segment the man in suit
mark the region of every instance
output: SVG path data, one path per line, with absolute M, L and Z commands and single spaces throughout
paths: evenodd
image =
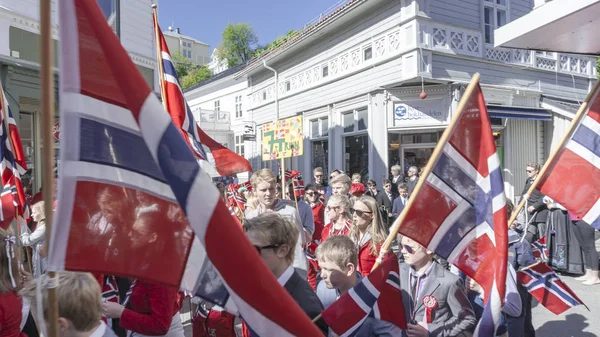
M 418 181 L 418 168 L 415 166 L 411 166 L 408 170 L 407 172 L 408 178 L 406 182 L 408 186 L 408 190 L 410 196 L 411 195 L 415 188 Z
M 401 237 L 401 250 L 405 263 L 400 264 L 400 282 L 407 323 L 406 337 L 440 337 L 471 336 L 477 322 L 473 309 L 465 293 L 465 285 L 459 277 L 446 270 L 433 260 L 433 253 L 415 241 L 406 237 Z
M 406 205 L 408 198 L 408 185 L 405 183 L 403 183 L 398 186 L 399 196 L 393 200 L 392 213 L 394 219 L 398 217 L 399 215 L 403 210 Z
M 243 227 L 249 240 L 258 252 L 261 257 L 268 268 L 292 297 L 310 318 L 313 318 L 320 314 L 323 309 L 321 302 L 305 278 L 301 277 L 291 264 L 294 262 L 294 253 L 299 234 L 296 225 L 292 224 L 290 221 L 274 212 L 267 212 L 245 221 Z M 328 329 L 327 325 L 322 321 L 317 324 L 326 335 Z
M 399 193 L 398 188 L 400 184 L 404 183 L 405 177 L 403 173 L 403 171 L 400 165 L 393 165 L 390 169 L 390 171 L 391 175 L 390 180 L 392 184 L 392 191 L 397 194 Z
M 526 213 L 528 213 L 529 226 L 527 226 L 527 233 L 525 233 L 525 241 L 526 239 L 530 244 L 545 235 L 546 231 L 546 222 L 549 211 L 547 205 L 543 202 L 544 195 L 536 189 L 528 196 Z M 527 177 L 526 184 L 522 193 L 522 197 L 527 197 L 527 192 L 539 173 L 540 166 L 535 163 L 529 163 L 526 168 Z
M 393 201 L 397 196 L 392 190 L 392 182 L 388 179 L 383 179 L 383 193 L 379 193 L 376 199 L 379 205 L 383 208 L 382 212 L 383 220 L 386 222 L 388 229 L 393 219 L 392 208 L 393 210 Z

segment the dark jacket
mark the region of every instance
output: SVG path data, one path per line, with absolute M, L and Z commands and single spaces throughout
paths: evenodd
M 295 270 L 293 274 L 285 284 L 284 287 L 291 296 L 298 304 L 303 311 L 312 319 L 319 315 L 323 311 L 323 306 L 317 295 L 308 282 L 301 277 Z M 328 332 L 328 327 L 322 319 L 315 323 L 322 330 L 326 336 Z
M 540 191 L 536 189 L 531 194 L 527 202 L 526 207 L 533 206 L 535 210 L 527 216 L 530 217 L 535 214 L 532 220 L 531 218 L 531 223 L 544 223 L 546 222 L 549 211 L 546 204 L 543 201 L 544 195 Z M 534 181 L 534 178 L 528 178 L 524 187 L 523 191 L 521 195 L 525 195 Z

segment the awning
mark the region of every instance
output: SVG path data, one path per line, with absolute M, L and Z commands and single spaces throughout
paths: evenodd
M 567 53 L 577 53 L 595 55 L 600 55 L 600 40 L 597 35 L 600 30 L 600 0 L 555 0 L 546 2 L 529 13 L 495 30 L 494 35 L 495 47 L 502 47 L 539 50 Z
M 552 121 L 552 115 L 550 111 L 543 109 L 539 109 L 522 107 L 502 106 L 488 105 L 487 108 L 489 117 L 494 118 L 505 118 L 524 119 L 533 120 Z

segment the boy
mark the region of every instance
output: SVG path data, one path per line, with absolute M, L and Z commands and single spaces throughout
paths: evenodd
M 294 262 L 294 252 L 299 234 L 296 225 L 287 219 L 273 212 L 264 213 L 252 219 L 248 219 L 244 222 L 243 229 L 247 236 L 250 242 L 256 249 L 268 268 L 278 280 L 280 284 L 284 287 L 305 313 L 311 318 L 317 317 L 324 308 L 315 293 L 304 277 L 301 277 L 291 264 Z M 321 324 L 317 324 L 323 332 L 327 331 L 326 325 L 321 322 Z
M 56 295 L 58 299 L 59 317 L 57 323 L 60 337 L 116 337 L 113 331 L 101 320 L 102 310 L 101 290 L 97 280 L 90 273 L 68 272 L 59 272 L 55 275 L 58 279 L 58 286 L 56 289 Z M 36 294 L 37 282 L 32 281 L 21 290 L 20 295 L 28 299 L 32 307 L 32 313 L 38 313 L 38 310 L 43 310 L 45 325 L 49 327 L 48 316 L 48 293 L 45 288 L 41 290 L 42 302 L 42 308 L 36 308 Z M 43 332 L 47 337 L 45 331 L 40 331 L 40 336 Z M 47 278 L 43 274 L 41 278 Z
M 358 254 L 355 245 L 351 239 L 346 236 L 332 236 L 319 245 L 316 251 L 317 260 L 321 269 L 321 274 L 322 280 L 317 287 L 317 295 L 325 307 L 329 306 L 341 296 L 354 287 L 361 280 L 361 274 L 357 272 Z M 402 330 L 391 323 L 369 317 L 365 321 L 358 330 L 356 335 L 365 337 L 378 336 L 401 336 Z M 334 332 L 330 331 L 329 336 L 336 336 Z
M 471 305 L 465 293 L 465 285 L 459 277 L 446 270 L 433 259 L 433 253 L 412 239 L 402 236 L 399 240 L 401 244 L 401 250 L 405 263 L 400 264 L 400 282 L 407 323 L 407 332 L 402 336 L 415 337 L 432 337 L 471 336 L 477 322 Z M 428 299 L 431 306 L 427 310 L 424 299 Z M 425 314 L 429 310 L 430 315 Z

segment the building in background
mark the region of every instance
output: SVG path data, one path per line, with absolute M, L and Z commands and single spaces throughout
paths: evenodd
M 37 192 L 41 186 L 41 131 L 39 125 L 41 121 L 40 61 L 39 48 L 40 33 L 39 20 L 39 0 L 0 0 L 0 78 L 6 91 L 7 98 L 19 129 L 30 172 L 24 179 L 26 184 L 31 181 L 28 192 Z M 155 74 L 156 56 L 152 18 L 151 0 L 97 0 L 99 5 L 113 29 L 148 83 L 155 91 L 158 86 L 158 78 Z M 55 56 L 54 63 L 57 68 L 54 74 L 58 74 L 58 46 L 56 40 L 58 36 L 58 20 L 57 7 L 58 1 L 51 0 L 52 16 L 52 34 L 55 41 L 54 46 Z M 58 138 L 60 134 L 60 123 L 55 123 L 55 148 L 58 153 Z M 55 112 L 58 116 L 58 77 L 55 75 L 56 104 Z
M 481 0 L 477 1 L 431 0 L 372 1 L 348 0 L 339 3 L 312 22 L 290 42 L 253 60 L 235 76 L 249 83 L 245 109 L 257 126 L 257 135 L 261 134 L 261 126 L 276 119 L 300 115 L 304 117 L 304 156 L 287 159 L 286 167 L 300 169 L 305 177 L 310 177 L 312 168 L 319 166 L 326 170 L 341 169 L 349 174 L 357 173 L 380 182 L 389 176 L 388 168 L 397 163 L 406 169 L 412 164 L 421 167 L 426 164 L 443 131 L 448 126 L 466 86 L 475 72 L 481 73 L 481 83 L 493 126 L 504 175 L 506 193 L 509 198 L 519 197 L 525 181 L 525 167 L 529 161 L 543 163 L 552 147 L 564 132 L 570 117 L 596 80 L 595 58 L 579 55 L 494 47 L 494 30 L 530 12 L 534 6 L 531 0 Z M 262 148 L 260 135 L 256 145 L 248 141 L 245 147 Z M 260 164 L 276 169 L 274 160 Z M 427 97 L 420 97 L 424 86 Z
M 207 44 L 188 36 L 181 34 L 179 28 L 168 27 L 169 29 L 163 33 L 171 55 L 178 54 L 190 60 L 194 63 L 200 65 L 204 65 L 210 63 L 210 46 Z
M 217 75 L 217 74 L 229 69 L 227 59 L 223 59 L 219 58 L 218 53 L 218 49 L 215 48 L 212 53 L 211 56 L 210 63 L 208 63 L 208 67 L 211 71 L 213 75 Z

